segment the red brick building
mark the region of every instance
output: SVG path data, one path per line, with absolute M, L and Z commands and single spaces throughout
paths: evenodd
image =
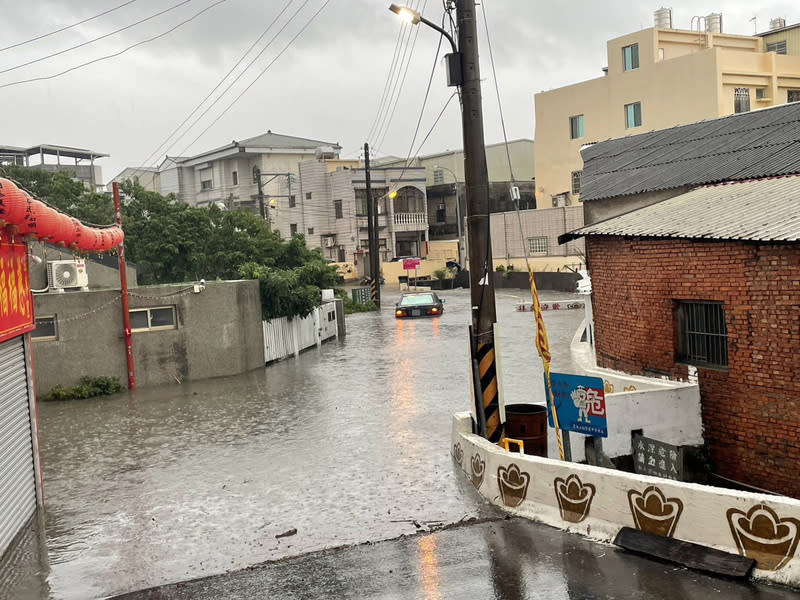
M 800 108 L 799 104 L 686 126 L 629 138 L 596 144 L 585 155 L 583 200 L 598 203 L 585 211 L 607 216 L 563 237 L 585 236 L 591 277 L 595 348 L 598 365 L 629 373 L 699 382 L 704 433 L 715 474 L 747 485 L 800 498 L 800 214 L 800 176 L 777 176 L 800 171 Z M 698 185 L 698 173 L 709 182 L 719 181 L 720 171 L 713 168 L 722 163 L 734 164 L 743 177 L 729 170 L 721 175 L 725 184 Z M 715 144 L 697 132 L 703 127 L 727 133 Z M 628 167 L 643 153 L 648 154 L 647 166 Z M 741 138 L 748 138 L 743 148 L 724 147 Z M 765 122 L 781 122 L 779 137 Z M 710 162 L 706 159 L 717 149 L 724 155 Z M 602 190 L 592 195 L 593 181 L 602 183 Z M 691 151 L 704 143 L 707 154 Z M 616 184 L 607 176 L 616 170 Z M 708 168 L 697 168 L 702 160 Z

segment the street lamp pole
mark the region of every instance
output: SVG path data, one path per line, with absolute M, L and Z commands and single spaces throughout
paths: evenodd
M 467 230 L 469 237 L 469 253 L 470 291 L 472 319 L 471 336 L 471 354 L 477 420 L 476 429 L 479 434 L 496 443 L 500 441 L 503 431 L 500 413 L 494 333 L 496 314 L 489 222 L 489 189 L 483 123 L 475 0 L 455 0 L 458 23 L 458 48 L 447 33 L 408 8 L 392 5 L 390 9 L 413 24 L 422 22 L 446 36 L 453 46 L 453 53 L 447 56 L 448 85 L 458 85 L 461 91 L 464 156 L 465 189 L 467 200 Z
M 458 254 L 458 262 L 460 266 L 463 266 L 462 261 L 462 224 L 460 202 L 458 191 L 458 179 L 455 173 L 449 168 L 438 165 L 433 168 L 445 170 L 453 176 L 456 201 L 457 232 L 458 240 L 457 248 Z

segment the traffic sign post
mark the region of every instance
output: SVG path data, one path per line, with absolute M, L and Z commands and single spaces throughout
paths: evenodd
M 581 376 L 551 372 L 550 377 L 554 402 L 561 431 L 570 431 L 596 437 L 608 437 L 604 386 L 602 378 Z M 550 403 L 548 403 L 548 421 L 550 427 L 554 427 Z M 545 387 L 549 397 L 550 391 L 547 387 L 547 381 L 545 377 Z

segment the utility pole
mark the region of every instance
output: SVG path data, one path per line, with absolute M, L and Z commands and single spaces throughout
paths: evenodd
M 365 165 L 366 195 L 367 209 L 369 252 L 370 257 L 371 287 L 371 296 L 372 300 L 380 309 L 380 260 L 378 254 L 379 250 L 378 231 L 378 211 L 372 195 L 369 155 L 369 144 L 364 143 Z
M 126 349 L 126 359 L 128 375 L 128 388 L 132 391 L 136 389 L 135 378 L 134 361 L 132 345 L 127 277 L 125 256 L 124 249 L 124 238 L 118 247 L 118 265 L 120 274 L 121 296 L 121 303 L 123 322 L 123 331 Z M 121 213 L 121 204 L 119 190 L 117 182 L 113 182 L 112 188 L 115 211 L 115 220 L 117 225 L 122 229 Z
M 467 205 L 467 228 L 470 236 L 469 253 L 470 293 L 472 313 L 472 328 L 473 370 L 480 381 L 475 381 L 476 409 L 479 419 L 479 433 L 491 441 L 499 443 L 503 428 L 500 420 L 494 333 L 496 314 L 489 221 L 489 189 L 483 123 L 475 0 L 455 0 L 458 23 L 458 48 L 462 58 L 463 83 L 461 87 L 465 185 Z
M 263 188 L 262 186 L 261 171 L 257 166 L 255 170 L 257 182 L 258 198 L 258 202 L 259 214 L 262 219 L 265 219 L 264 200 Z

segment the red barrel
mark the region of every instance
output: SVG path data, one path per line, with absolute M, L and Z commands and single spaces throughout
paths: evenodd
M 547 457 L 547 410 L 545 405 L 523 404 L 512 404 L 505 407 L 506 420 L 505 425 L 505 436 L 523 441 L 525 454 Z

